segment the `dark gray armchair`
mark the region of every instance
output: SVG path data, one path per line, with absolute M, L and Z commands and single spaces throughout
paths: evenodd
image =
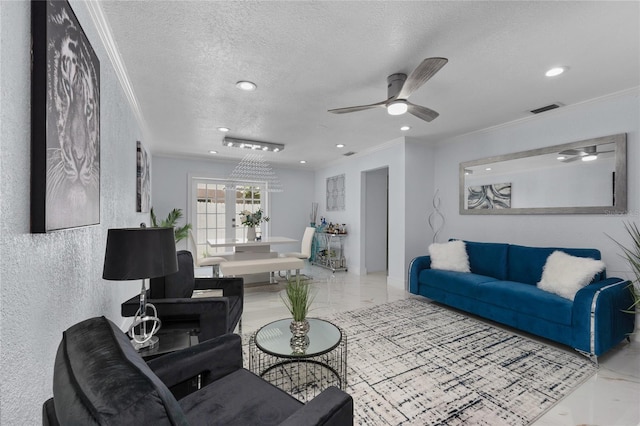
M 223 335 L 192 347 L 145 362 L 131 345 L 127 336 L 105 317 L 97 317 L 80 322 L 64 332 L 55 360 L 52 398 L 43 404 L 43 425 L 154 425 L 284 425 L 288 426 L 335 425 L 353 425 L 353 400 L 349 395 L 335 387 L 328 388 L 305 405 L 242 367 L 241 338 L 234 334 Z M 178 400 L 172 393 L 170 388 L 199 375 L 203 387 Z
M 151 279 L 148 294 L 148 302 L 154 305 L 162 322 L 162 328 L 166 330 L 193 330 L 201 342 L 223 334 L 232 333 L 240 322 L 243 310 L 244 287 L 242 278 L 194 278 L 194 266 L 192 254 L 188 251 L 177 251 L 179 271 L 174 274 L 164 277 Z M 134 316 L 139 306 L 139 294 L 121 304 L 121 312 L 124 317 Z M 222 289 L 223 297 L 214 297 L 192 298 L 193 290 Z

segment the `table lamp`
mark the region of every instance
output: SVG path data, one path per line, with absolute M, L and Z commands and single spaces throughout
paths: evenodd
M 174 228 L 122 228 L 108 230 L 103 273 L 103 278 L 107 280 L 135 280 L 142 279 L 142 285 L 140 297 L 140 306 L 128 333 L 133 340 L 132 343 L 137 350 L 147 347 L 154 347 L 158 341 L 158 337 L 153 335 L 159 330 L 161 325 L 155 306 L 146 303 L 146 279 L 168 275 L 178 271 L 174 232 Z M 151 330 L 147 332 L 147 322 L 154 322 Z M 153 311 L 153 315 L 147 315 L 148 308 Z M 135 328 L 140 329 L 137 335 Z

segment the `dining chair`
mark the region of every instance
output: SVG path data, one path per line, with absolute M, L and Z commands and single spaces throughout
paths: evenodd
M 279 254 L 279 257 L 292 257 L 306 260 L 311 257 L 311 249 L 314 235 L 316 230 L 315 227 L 306 227 L 305 231 L 303 235 L 300 252 L 293 252 L 283 253 Z
M 219 276 L 219 264 L 227 260 L 226 258 L 217 256 L 209 256 L 206 252 L 203 257 L 199 257 L 196 241 L 191 231 L 189 231 L 189 238 L 193 248 L 192 252 L 196 267 L 203 267 L 212 266 L 212 276 L 215 277 Z
M 315 227 L 306 227 L 303 236 L 301 244 L 301 248 L 300 252 L 295 252 L 279 253 L 279 257 L 291 257 L 306 260 L 311 258 L 312 250 L 312 245 L 316 229 Z M 312 278 L 304 274 L 301 274 L 301 276 Z

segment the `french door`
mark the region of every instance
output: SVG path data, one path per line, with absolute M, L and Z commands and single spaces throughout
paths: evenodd
M 228 251 L 225 247 L 213 248 L 208 246 L 207 240 L 212 239 L 220 240 L 232 238 L 245 239 L 247 227 L 241 224 L 240 213 L 244 211 L 254 212 L 261 208 L 266 216 L 267 193 L 264 189 L 264 183 L 258 182 L 244 182 L 230 189 L 228 183 L 222 180 L 207 178 L 199 178 L 193 177 L 191 181 L 191 198 L 190 202 L 191 212 L 191 220 L 196 247 L 192 249 L 195 256 L 202 257 Z M 262 223 L 256 230 L 259 235 L 266 234 L 266 224 Z

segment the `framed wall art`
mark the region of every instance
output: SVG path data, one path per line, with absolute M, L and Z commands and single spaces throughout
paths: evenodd
M 137 158 L 136 165 L 136 189 L 137 187 L 136 208 L 136 212 L 149 212 L 151 195 L 150 182 L 150 167 L 148 154 L 143 145 L 140 141 L 137 141 L 136 158 Z
M 467 201 L 468 205 L 468 209 L 507 209 L 511 208 L 511 199 L 512 183 L 501 183 L 499 184 L 495 184 L 472 186 L 468 187 L 468 196 Z
M 68 1 L 31 1 L 33 50 L 31 104 L 32 124 L 31 147 L 32 151 L 31 178 L 31 231 L 39 233 L 96 224 L 100 224 L 100 63 Z
M 343 174 L 327 178 L 326 183 L 326 207 L 327 211 L 332 211 L 345 210 L 345 175 Z

